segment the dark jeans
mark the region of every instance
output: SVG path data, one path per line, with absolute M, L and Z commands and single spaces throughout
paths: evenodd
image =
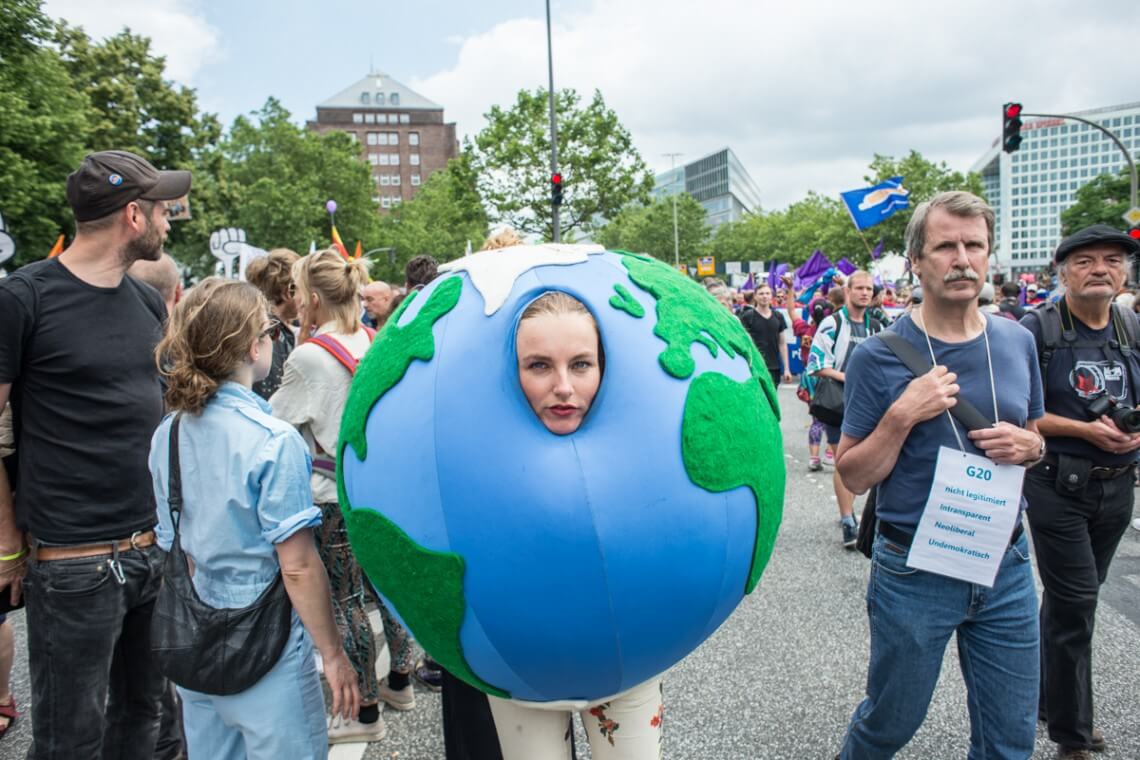
M 446 760 L 502 760 L 497 730 L 490 709 L 487 696 L 483 693 L 442 669 L 442 717 Z
M 165 681 L 151 662 L 149 644 L 150 619 L 160 579 L 162 552 L 156 546 L 119 553 L 122 583 L 112 568 L 111 555 L 30 563 L 26 583 L 29 663 L 32 689 L 31 705 L 33 740 L 27 757 L 36 760 L 72 760 L 76 758 L 102 758 L 106 760 L 153 760 L 158 729 L 159 699 Z
M 1134 497 L 1131 471 L 1110 480 L 1091 480 L 1077 493 L 1059 493 L 1056 486 L 1057 466 L 1044 463 L 1027 472 L 1024 489 L 1039 572 L 1044 588 L 1040 614 L 1042 659 L 1041 711 L 1047 718 L 1049 736 L 1055 742 L 1070 747 L 1090 749 L 1093 712 L 1091 646 L 1099 588 L 1106 579 L 1110 562 L 1130 521 Z

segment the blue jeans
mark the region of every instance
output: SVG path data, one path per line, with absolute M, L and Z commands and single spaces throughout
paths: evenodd
M 76 758 L 153 759 L 158 726 L 159 700 L 165 679 L 151 663 L 149 643 L 150 619 L 160 580 L 162 553 L 155 545 L 144 549 L 124 551 L 117 556 L 122 575 L 118 577 L 111 567 L 111 555 L 29 563 L 26 583 L 29 669 L 32 689 L 31 707 L 33 740 L 27 758 L 34 760 L 72 760 Z
M 845 760 L 870 760 L 893 757 L 913 736 L 923 722 L 938 679 L 947 643 L 956 632 L 960 666 L 967 689 L 971 731 L 969 757 L 975 760 L 1026 759 L 1034 752 L 1039 680 L 1037 602 L 1026 537 L 1022 535 L 1005 553 L 992 589 L 906 567 L 907 551 L 880 535 L 875 540 L 867 600 L 871 637 L 871 649 L 866 698 L 855 710 L 848 727 L 841 756 Z
M 291 633 L 280 659 L 264 677 L 251 687 L 235 695 L 213 696 L 178 687 L 183 704 L 183 717 L 188 757 L 215 760 L 326 760 L 328 749 L 325 708 L 320 680 L 315 665 L 313 644 L 294 612 Z

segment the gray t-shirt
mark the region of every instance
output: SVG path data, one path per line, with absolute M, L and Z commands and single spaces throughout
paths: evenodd
M 878 518 L 909 529 L 917 526 L 931 489 L 939 447 L 959 448 L 947 413 L 914 426 L 904 443 L 893 471 L 879 486 L 876 513 Z M 1001 420 L 1021 426 L 1044 415 L 1043 397 L 1034 338 L 1029 331 L 1011 320 L 986 315 L 999 415 Z M 903 392 L 913 376 L 882 340 L 874 336 L 855 348 L 846 371 L 844 433 L 859 440 L 869 436 L 890 406 Z M 931 339 L 937 363 L 957 373 L 962 396 L 970 401 L 987 420 L 993 418 L 993 397 L 983 335 L 969 341 L 953 344 Z M 908 341 L 928 358 L 930 354 L 923 333 L 908 315 L 889 327 Z M 954 421 L 967 452 L 982 456 L 983 452 L 972 445 L 963 428 Z

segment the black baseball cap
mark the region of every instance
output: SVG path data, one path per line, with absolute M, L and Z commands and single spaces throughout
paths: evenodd
M 160 171 L 140 156 L 124 151 L 103 151 L 88 155 L 77 170 L 69 175 L 67 182 L 67 198 L 77 221 L 89 221 L 101 218 L 139 199 L 154 201 L 174 200 L 187 194 L 191 186 L 191 172 L 183 170 Z
M 1126 234 L 1105 224 L 1095 224 L 1081 230 L 1063 239 L 1054 253 L 1054 263 L 1060 263 L 1074 251 L 1094 245 L 1105 244 L 1119 245 L 1127 254 L 1132 255 L 1140 254 L 1140 242 Z

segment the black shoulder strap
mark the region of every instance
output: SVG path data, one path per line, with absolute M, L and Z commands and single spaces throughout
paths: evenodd
M 182 498 L 178 433 L 182 414 L 178 412 L 173 418 L 170 429 L 169 455 L 168 492 L 167 498 L 169 510 L 176 537 L 179 533 L 179 526 L 183 502 Z
M 925 374 L 931 370 L 933 366 L 927 359 L 904 338 L 896 332 L 890 331 L 885 331 L 877 334 L 891 350 L 915 377 Z M 955 406 L 951 407 L 949 411 L 967 430 L 976 430 L 992 427 L 993 423 L 987 419 L 967 400 L 959 394 Z
M 1127 357 L 1138 345 L 1137 333 L 1140 326 L 1137 322 L 1137 315 L 1130 310 L 1125 309 L 1114 302 L 1111 306 L 1113 322 L 1119 326 L 1118 335 L 1123 334 L 1124 340 L 1120 346 L 1121 352 Z
M 1047 302 L 1032 311 L 1036 316 L 1040 324 L 1040 334 L 1038 340 L 1038 355 L 1040 368 L 1043 381 L 1047 376 L 1047 368 L 1063 336 L 1071 343 L 1076 338 L 1075 334 L 1069 335 L 1064 335 L 1061 314 L 1055 302 Z

